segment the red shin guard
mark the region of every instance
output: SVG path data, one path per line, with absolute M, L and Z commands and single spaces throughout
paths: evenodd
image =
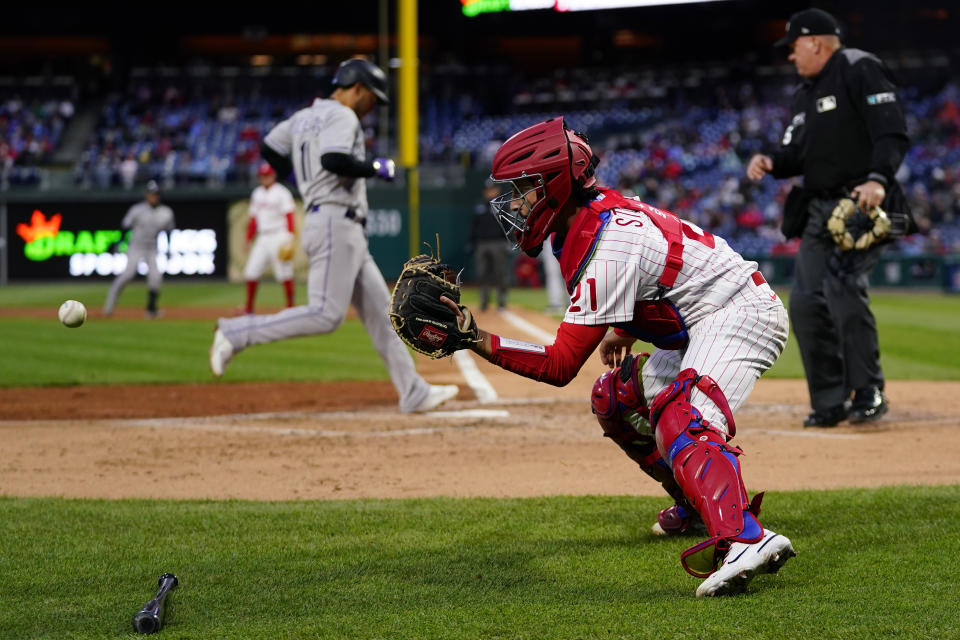
M 687 369 L 668 387 L 659 393 L 651 404 L 651 419 L 659 452 L 672 469 L 673 475 L 684 494 L 703 519 L 710 538 L 684 551 L 680 558 L 685 570 L 699 578 L 711 575 L 732 541 L 751 543 L 762 539 L 763 529 L 756 517 L 762 495 L 758 495 L 753 505 L 749 500 L 743 483 L 737 457 L 743 452 L 727 443 L 727 436 L 711 426 L 688 401 L 694 386 L 707 394 L 719 407 L 727 419 L 731 434 L 736 430 L 727 402 L 716 383 L 708 377 L 699 377 L 693 369 Z

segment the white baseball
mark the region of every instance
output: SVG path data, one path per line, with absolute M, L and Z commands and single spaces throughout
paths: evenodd
M 60 306 L 58 314 L 61 323 L 70 328 L 75 328 L 81 326 L 85 321 L 87 314 L 86 308 L 81 302 L 74 300 L 67 300 Z

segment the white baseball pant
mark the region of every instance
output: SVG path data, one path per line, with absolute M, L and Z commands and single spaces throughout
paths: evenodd
M 257 280 L 264 274 L 268 265 L 271 266 L 275 278 L 279 283 L 294 278 L 293 261 L 281 261 L 278 256 L 279 249 L 293 238 L 293 235 L 284 229 L 272 232 L 266 233 L 259 233 L 251 247 L 247 262 L 244 271 L 244 279 L 248 281 Z
M 682 350 L 655 350 L 644 366 L 642 373 L 644 389 L 648 404 L 659 391 L 671 383 L 682 370 L 693 368 L 699 375 L 708 375 L 717 382 L 734 414 L 744 403 L 751 393 L 757 379 L 774 364 L 786 345 L 789 326 L 787 312 L 767 283 L 758 284 L 749 279 L 744 288 L 725 305 L 690 328 L 688 345 Z M 694 389 L 691 402 L 712 425 L 727 433 L 726 420 L 715 403 L 698 389 Z
M 308 304 L 267 315 L 250 315 L 220 319 L 218 326 L 237 352 L 248 346 L 296 337 L 330 333 L 339 327 L 345 317 L 350 304 L 354 306 L 378 353 L 386 365 L 400 399 L 400 411 L 410 411 L 426 399 L 430 385 L 417 373 L 411 355 L 392 327 L 388 314 L 390 295 L 382 274 L 370 253 L 362 224 L 346 217 L 347 207 L 340 205 L 329 204 L 307 214 L 303 228 L 302 243 L 308 258 Z
M 120 294 L 127 284 L 136 276 L 138 267 L 141 260 L 147 264 L 147 281 L 149 290 L 158 291 L 162 284 L 163 275 L 157 264 L 157 251 L 155 246 L 149 249 L 142 248 L 130 245 L 126 255 L 127 261 L 124 270 L 114 280 L 109 291 L 104 307 L 104 314 L 108 315 L 112 314 Z

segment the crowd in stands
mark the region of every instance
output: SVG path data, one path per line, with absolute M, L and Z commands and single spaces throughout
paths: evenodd
M 771 77 L 766 83 L 734 79 L 719 73 L 657 85 L 625 75 L 618 80 L 600 77 L 594 86 L 595 104 L 615 105 L 607 109 L 578 109 L 570 98 L 572 108 L 529 112 L 530 105 L 546 104 L 562 95 L 569 85 L 561 79 L 549 86 L 538 80 L 533 88 L 514 93 L 521 101 L 508 115 L 469 117 L 452 133 L 453 154 L 468 154 L 479 166 L 486 166 L 506 134 L 563 111 L 572 127 L 589 132 L 592 145 L 603 157 L 597 174 L 600 181 L 679 215 L 728 239 L 731 245 L 745 255 L 790 255 L 797 250 L 798 240 L 786 241 L 779 230 L 783 202 L 794 181 L 768 178 L 755 184 L 745 178 L 746 161 L 756 152 L 775 149 L 790 119 L 789 106 L 795 80 L 788 74 Z M 960 253 L 960 112 L 960 87 L 953 81 L 930 91 L 912 85 L 902 89 L 912 145 L 897 176 L 905 190 L 920 231 L 897 241 L 891 251 L 907 255 Z
M 76 166 L 75 181 L 84 188 L 133 187 L 152 178 L 168 188 L 178 185 L 206 185 L 215 187 L 228 183 L 255 183 L 261 138 L 277 121 L 308 105 L 320 87 L 329 87 L 331 68 L 252 68 L 248 69 L 199 67 L 167 70 L 140 69 L 134 72 L 129 92 L 112 96 L 104 106 L 98 126 Z
M 201 99 L 187 97 L 176 87 L 170 86 L 159 92 L 142 83 L 131 98 L 116 95 L 104 106 L 101 122 L 76 167 L 76 180 L 83 188 L 120 186 L 130 189 L 135 183 L 153 179 L 159 180 L 167 189 L 176 185 L 202 184 L 216 186 L 235 181 L 249 182 L 254 177 L 259 156 L 259 141 L 271 123 L 294 109 L 294 104 L 269 98 L 242 99 L 235 102 L 223 98 Z
M 671 211 L 729 239 L 733 246 L 746 255 L 791 254 L 797 242 L 786 242 L 778 230 L 782 203 L 792 183 L 768 178 L 756 185 L 744 178 L 745 163 L 754 152 L 775 147 L 790 118 L 788 103 L 796 80 L 791 67 L 743 70 L 727 67 L 694 67 L 654 70 L 562 69 L 543 79 L 504 68 L 465 68 L 447 64 L 424 75 L 421 97 L 421 157 L 423 164 L 487 167 L 496 148 L 511 132 L 562 112 L 574 128 L 585 131 L 602 158 L 599 180 Z M 239 70 L 232 73 L 152 75 L 150 70 L 131 78 L 130 90 L 106 101 L 98 125 L 75 168 L 75 182 L 83 188 L 133 187 L 153 178 L 165 186 L 253 184 L 261 138 L 276 121 L 303 107 L 329 84 L 332 66 L 307 70 Z M 955 82 L 934 81 L 901 87 L 913 144 L 899 174 L 922 232 L 898 241 L 896 250 L 905 253 L 960 253 L 960 88 Z M 6 104 L 0 112 L 6 146 L 40 164 L 50 156 L 68 118 L 59 104 L 39 110 Z M 375 131 L 376 110 L 365 124 Z
M 50 163 L 67 125 L 74 114 L 74 106 L 71 100 L 59 100 L 54 98 L 25 100 L 17 93 L 0 99 L 0 189 L 12 185 L 25 185 L 39 182 L 40 176 L 38 166 Z

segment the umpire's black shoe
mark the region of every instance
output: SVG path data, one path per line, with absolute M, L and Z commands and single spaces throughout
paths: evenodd
M 848 411 L 846 405 L 842 404 L 825 410 L 813 410 L 804 421 L 803 427 L 833 427 L 848 417 Z
M 854 424 L 859 423 L 863 423 L 875 421 L 888 412 L 888 403 L 883 393 L 876 387 L 867 387 L 867 388 L 856 390 L 849 415 L 849 421 Z

